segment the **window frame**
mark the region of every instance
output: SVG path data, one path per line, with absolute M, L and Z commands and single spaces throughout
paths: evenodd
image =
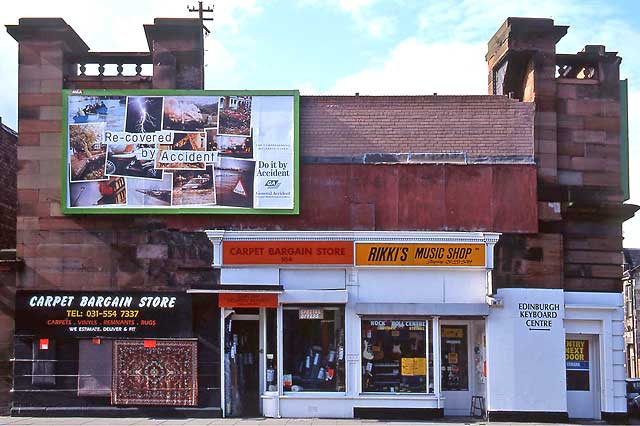
M 280 304 L 279 307 L 281 322 L 281 326 L 279 332 L 281 339 L 281 344 L 278 349 L 280 354 L 278 364 L 280 371 L 278 374 L 279 380 L 278 386 L 279 392 L 282 397 L 294 397 L 299 398 L 312 397 L 320 395 L 339 397 L 343 397 L 347 394 L 349 387 L 347 369 L 348 369 L 347 352 L 349 334 L 347 326 L 348 325 L 346 304 L 298 303 L 293 304 Z M 338 311 L 342 310 L 342 325 L 344 332 L 343 362 L 344 390 L 340 391 L 320 390 L 311 390 L 293 391 L 284 389 L 284 369 L 285 359 L 287 355 L 284 350 L 285 322 L 285 311 L 296 311 L 302 309 L 319 309 L 333 311 Z
M 358 358 L 359 356 L 358 371 L 358 394 L 361 396 L 382 396 L 402 398 L 405 397 L 432 397 L 436 395 L 437 391 L 435 385 L 436 379 L 436 370 L 435 359 L 437 358 L 435 345 L 432 347 L 434 360 L 433 371 L 433 392 L 429 392 L 430 385 L 429 372 L 429 363 L 430 359 L 429 346 L 430 343 L 435 343 L 434 334 L 435 321 L 433 316 L 418 316 L 388 315 L 383 314 L 379 315 L 371 314 L 359 315 L 358 328 L 359 342 L 358 340 L 359 349 Z M 363 375 L 365 364 L 363 354 L 363 343 L 364 336 L 362 335 L 363 321 L 380 320 L 389 321 L 393 320 L 416 321 L 425 321 L 425 358 L 426 362 L 425 383 L 426 392 L 377 392 L 364 390 Z M 434 342 L 431 342 L 429 335 L 431 331 L 431 338 Z

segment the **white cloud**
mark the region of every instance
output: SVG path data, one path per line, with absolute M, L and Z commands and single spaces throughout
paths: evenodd
M 388 35 L 392 34 L 395 28 L 395 24 L 392 18 L 381 16 L 377 16 L 364 21 L 364 25 L 366 25 L 366 29 L 368 33 L 372 36 L 376 38 L 381 38 Z
M 223 89 L 221 82 L 224 82 L 224 86 L 231 87 L 236 87 L 239 83 L 238 78 L 234 70 L 237 68 L 238 60 L 234 54 L 226 48 L 217 38 L 209 36 L 205 38 L 205 83 L 208 89 Z
M 223 29 L 228 28 L 232 29 L 236 33 L 242 30 L 244 24 L 244 20 L 248 17 L 254 16 L 262 13 L 263 8 L 258 5 L 258 0 L 225 0 L 223 1 L 216 1 L 214 9 L 214 21 L 205 25 L 214 27 L 214 34 L 217 28 Z
M 383 3 L 381 0 L 330 0 L 326 1 L 316 0 L 305 0 L 301 3 L 305 5 L 311 5 L 337 9 L 348 15 L 352 20 L 358 30 L 374 38 L 380 38 L 392 35 L 395 32 L 397 23 L 395 18 L 381 13 L 377 10 L 376 6 Z
M 377 0 L 338 0 L 338 3 L 341 9 L 348 11 L 352 13 L 361 12 L 364 8 L 368 8 L 372 6 Z
M 351 94 L 358 92 L 363 95 L 408 94 L 431 94 L 435 92 L 439 94 L 486 94 L 486 66 L 483 59 L 485 46 L 481 44 L 449 43 L 425 43 L 415 38 L 410 38 L 401 42 L 389 53 L 388 57 L 382 64 L 362 70 L 352 75 L 339 79 L 328 92 L 332 94 Z

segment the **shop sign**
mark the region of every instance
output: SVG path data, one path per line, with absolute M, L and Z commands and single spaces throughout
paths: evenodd
M 353 265 L 353 243 L 349 241 L 231 241 L 223 241 L 223 264 L 228 265 L 284 264 L 313 265 Z
M 457 266 L 465 266 L 470 267 L 485 266 L 485 244 L 441 244 L 437 243 L 431 244 L 409 243 L 405 244 L 387 243 L 356 243 L 356 266 Z
M 255 293 L 220 293 L 218 296 L 218 306 L 222 308 L 258 308 L 262 307 L 271 308 L 277 308 L 278 304 L 278 293 Z
M 299 319 L 303 320 L 307 319 L 311 319 L 320 320 L 324 319 L 324 311 L 323 309 L 311 308 L 302 308 L 300 309 L 299 310 Z
M 550 331 L 554 323 L 554 319 L 558 318 L 558 313 L 560 310 L 560 304 L 556 303 L 518 303 L 518 309 L 519 317 L 528 329 L 530 331 Z
M 17 291 L 16 296 L 15 335 L 41 335 L 55 337 L 74 337 L 83 338 L 99 336 L 110 337 L 190 337 L 192 328 L 191 307 L 191 298 L 183 293 L 161 293 L 77 292 Z
M 441 331 L 442 335 L 442 337 L 447 338 L 463 338 L 464 336 L 464 330 L 465 329 L 461 328 L 442 327 Z
M 589 371 L 589 340 L 572 340 L 566 339 L 566 350 L 565 354 L 566 364 L 566 369 L 568 370 Z
M 167 213 L 235 214 L 298 214 L 298 115 L 299 95 L 297 91 L 247 91 L 89 90 L 75 91 L 64 90 L 63 95 L 63 162 L 62 211 L 66 214 L 144 214 Z
M 400 330 L 419 331 L 425 331 L 425 320 L 368 320 L 369 326 L 370 327 L 380 331 L 396 331 Z

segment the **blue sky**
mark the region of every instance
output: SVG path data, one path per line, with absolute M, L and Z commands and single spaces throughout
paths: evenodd
M 640 167 L 633 169 L 640 158 L 640 56 L 640 1 L 543 0 L 529 1 L 480 0 L 435 1 L 383 0 L 219 0 L 215 2 L 215 21 L 209 24 L 214 33 L 206 39 L 206 89 L 300 89 L 303 94 L 453 94 L 486 94 L 487 70 L 484 60 L 487 42 L 508 15 L 553 18 L 558 25 L 571 25 L 568 33 L 558 46 L 558 53 L 574 53 L 587 44 L 606 44 L 608 51 L 618 51 L 622 58 L 621 77 L 630 79 L 630 96 L 632 201 L 640 205 Z M 23 16 L 60 16 L 70 23 L 93 51 L 141 51 L 147 49 L 142 25 L 153 21 L 153 17 L 187 17 L 186 5 L 198 2 L 155 0 L 116 0 L 91 3 L 91 7 L 77 7 L 78 2 L 24 1 L 3 3 L 3 24 L 14 24 Z M 5 94 L 0 100 L 0 116 L 5 124 L 15 128 L 17 120 L 17 45 L 7 33 L 0 35 L 0 78 Z M 625 247 L 640 247 L 640 217 L 625 224 Z

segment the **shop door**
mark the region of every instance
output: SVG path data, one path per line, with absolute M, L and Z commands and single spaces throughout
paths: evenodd
M 472 339 L 469 335 L 471 328 L 467 322 L 447 322 L 443 321 L 440 328 L 441 374 L 441 387 L 442 393 L 445 398 L 444 407 L 445 415 L 468 415 L 471 398 L 473 393 L 470 369 L 470 362 L 469 343 Z
M 231 313 L 225 316 L 224 345 L 224 368 L 223 372 L 225 417 L 256 417 L 260 415 L 260 353 L 259 314 L 249 313 Z M 256 311 L 259 309 L 237 309 L 236 311 Z
M 566 335 L 566 367 L 567 389 L 567 406 L 569 418 L 594 419 L 600 419 L 599 399 L 600 391 L 598 376 L 598 353 L 597 349 L 598 339 L 595 335 Z

